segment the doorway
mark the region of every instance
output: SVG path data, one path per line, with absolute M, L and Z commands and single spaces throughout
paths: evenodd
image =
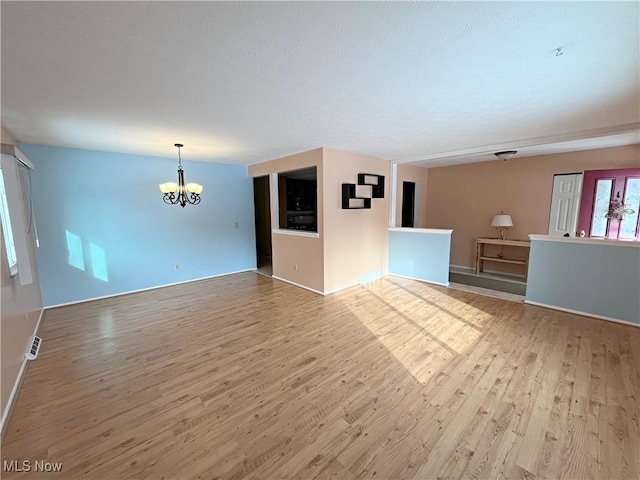
M 415 200 L 416 186 L 415 182 L 411 182 L 403 181 L 402 206 L 401 227 L 414 227 L 415 207 Z
M 577 228 L 578 212 L 581 195 L 582 177 L 581 173 L 573 174 L 554 174 L 549 226 L 548 233 L 551 236 L 575 236 Z
M 269 176 L 263 176 L 253 178 L 254 190 L 254 205 L 255 221 L 256 243 L 256 263 L 258 272 L 270 276 L 272 275 L 272 237 L 270 203 L 270 189 Z

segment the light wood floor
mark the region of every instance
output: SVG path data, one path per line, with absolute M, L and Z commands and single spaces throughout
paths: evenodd
M 41 478 L 139 479 L 411 478 L 639 478 L 640 329 L 392 277 L 326 297 L 250 272 L 47 311 L 39 334 L 45 339 L 38 360 L 31 362 L 7 428 L 2 450 L 2 460 L 22 459 L 64 462 L 62 474 L 42 474 Z M 38 477 L 32 473 L 4 474 L 3 479 Z

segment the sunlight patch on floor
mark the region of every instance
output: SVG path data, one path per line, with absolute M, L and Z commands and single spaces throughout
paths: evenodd
M 483 335 L 485 325 L 492 315 L 462 301 L 452 298 L 430 286 L 407 281 L 394 281 L 364 287 L 372 298 L 368 308 L 381 312 L 379 316 L 371 316 L 370 312 L 360 312 L 359 308 L 347 305 L 350 310 L 406 369 L 421 383 L 426 383 L 435 375 L 444 364 L 469 350 Z M 385 290 L 384 295 L 378 292 L 379 288 Z

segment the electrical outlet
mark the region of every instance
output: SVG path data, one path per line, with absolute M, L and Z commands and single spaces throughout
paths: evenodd
M 176 262 L 175 267 L 176 270 L 180 269 L 180 265 L 181 264 L 177 263 Z
M 298 270 L 298 265 L 296 264 L 294 264 L 294 270 Z
M 238 229 L 239 228 L 239 224 L 236 220 L 236 222 L 234 222 L 234 229 Z

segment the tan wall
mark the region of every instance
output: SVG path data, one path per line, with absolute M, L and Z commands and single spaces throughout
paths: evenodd
M 328 292 L 357 283 L 359 275 L 376 270 L 388 270 L 388 243 L 390 162 L 363 155 L 324 148 L 324 273 L 324 291 Z M 385 175 L 385 198 L 372 199 L 372 209 L 352 210 L 342 210 L 341 205 L 341 183 L 357 183 L 357 173 Z M 370 187 L 360 187 L 366 191 Z
M 307 287 L 319 292 L 324 292 L 323 253 L 323 238 L 312 238 L 301 236 L 281 234 L 273 234 L 272 240 L 273 250 L 272 258 L 273 270 L 273 275 Z
M 324 291 L 323 254 L 323 216 L 323 153 L 321 148 L 257 164 L 249 167 L 249 176 L 255 177 L 315 166 L 317 167 L 318 211 L 317 221 L 319 238 L 314 238 L 292 235 L 272 234 L 272 253 L 273 275 L 294 282 L 321 292 Z M 271 187 L 271 217 L 274 228 L 278 226 L 279 214 L 276 204 L 277 193 Z
M 427 198 L 428 172 L 428 168 L 405 164 L 399 164 L 397 167 L 397 174 L 396 183 L 397 187 L 396 194 L 396 219 L 395 226 L 400 227 L 402 223 L 402 190 L 404 181 L 412 182 L 416 183 L 416 187 L 418 192 L 418 210 L 415 214 L 418 222 L 417 228 L 425 228 L 427 225 L 427 212 L 426 208 Z
M 506 235 L 513 239 L 527 239 L 529 234 L 546 234 L 548 230 L 552 190 L 553 174 L 576 173 L 591 169 L 639 167 L 640 163 L 640 144 L 620 147 L 529 157 L 516 158 L 509 161 L 495 161 L 429 169 L 427 193 L 427 228 L 453 228 L 451 259 L 452 265 L 473 266 L 475 257 L 475 239 L 480 236 L 496 236 L 496 230 L 490 227 L 492 216 L 503 211 L 512 216 L 514 225 Z
M 32 245 L 29 245 L 29 253 L 33 269 L 33 283 L 26 285 L 20 285 L 20 271 L 15 277 L 10 277 L 8 271 L 4 235 L 2 232 L 0 273 L 1 283 L 1 321 L 0 325 L 1 333 L 1 386 L 1 403 L 2 415 L 4 415 L 8 400 L 17 378 L 24 359 L 24 354 L 31 339 L 42 308 L 42 302 L 37 273 L 35 255 Z M 2 128 L 2 143 L 14 143 L 13 137 Z M 19 238 L 19 232 L 15 232 L 16 222 L 12 222 L 14 230 L 14 238 Z M 24 200 L 24 199 L 7 198 L 9 202 Z M 5 183 L 12 180 L 5 178 Z M 28 224 L 28 220 L 24 223 Z

